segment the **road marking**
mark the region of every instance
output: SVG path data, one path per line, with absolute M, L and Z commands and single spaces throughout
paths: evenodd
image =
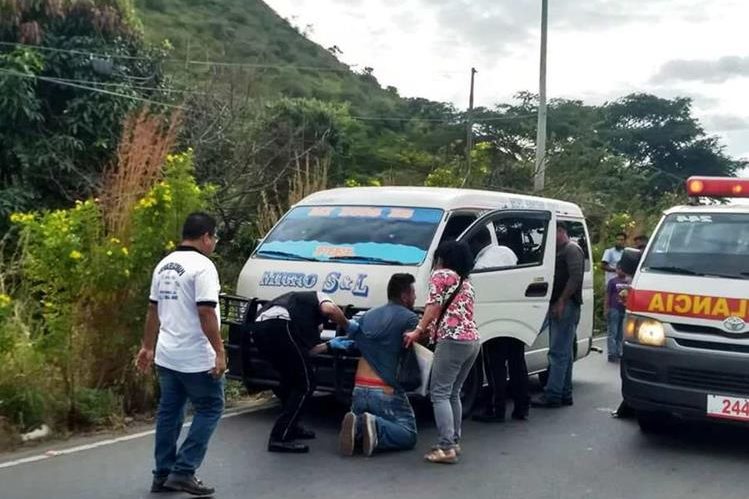
M 155 433 L 155 429 L 145 431 L 133 434 L 69 448 L 61 450 L 50 450 L 44 453 L 6 462 L 0 463 L 0 469 L 4 469 L 26 464 L 45 460 L 57 457 L 81 452 L 125 442 L 152 435 Z M 253 412 L 265 409 L 276 404 L 270 403 L 265 403 L 260 405 L 224 414 L 220 419 L 226 419 Z M 192 423 L 192 421 L 183 424 L 183 429 L 189 427 Z

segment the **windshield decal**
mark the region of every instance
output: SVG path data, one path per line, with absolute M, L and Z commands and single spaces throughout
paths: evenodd
M 297 207 L 286 216 L 290 219 L 331 218 L 361 218 L 391 220 L 406 220 L 419 223 L 439 223 L 443 214 L 442 209 L 424 208 L 413 208 L 358 206 L 318 206 L 314 207 Z
M 400 262 L 405 265 L 418 265 L 426 255 L 426 251 L 416 247 L 390 243 L 359 243 L 343 246 L 330 245 L 320 241 L 274 241 L 263 244 L 261 251 L 280 251 L 292 253 L 307 258 L 313 258 L 323 261 L 338 257 L 348 257 L 376 258 Z
M 720 297 L 661 292 L 642 290 L 633 290 L 629 295 L 628 310 L 635 312 L 643 312 L 667 314 L 714 320 L 724 320 L 730 317 L 738 317 L 744 319 L 749 319 L 749 300 Z

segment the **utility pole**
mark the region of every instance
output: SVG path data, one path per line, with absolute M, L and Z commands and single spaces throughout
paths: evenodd
M 539 101 L 536 152 L 534 176 L 534 191 L 543 191 L 545 184 L 546 154 L 547 112 L 546 89 L 547 44 L 548 18 L 548 0 L 542 0 L 541 44 L 540 53 Z
M 469 105 L 467 115 L 467 123 L 466 154 L 467 172 L 460 187 L 464 187 L 471 173 L 472 163 L 471 154 L 473 143 L 473 120 L 474 98 L 474 88 L 476 69 L 472 67 L 471 70 Z

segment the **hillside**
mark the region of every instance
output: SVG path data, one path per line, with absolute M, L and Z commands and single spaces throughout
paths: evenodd
M 266 64 L 283 66 L 279 68 L 241 68 L 254 83 L 253 92 L 265 96 L 283 95 L 291 97 L 315 97 L 322 100 L 351 102 L 353 112 L 361 114 L 371 113 L 377 115 L 395 113 L 404 102 L 394 92 L 383 89 L 372 75 L 354 73 L 335 58 L 329 51 L 307 39 L 261 0 L 135 0 L 136 8 L 144 26 L 147 38 L 154 42 L 168 39 L 174 47 L 173 58 L 197 61 L 227 61 L 248 64 Z M 189 65 L 189 73 L 193 75 L 204 73 L 206 66 Z M 179 68 L 171 68 L 184 75 L 185 65 Z

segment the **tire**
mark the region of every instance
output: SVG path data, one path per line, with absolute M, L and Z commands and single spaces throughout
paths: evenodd
M 665 432 L 669 429 L 671 420 L 669 415 L 664 413 L 637 411 L 637 418 L 638 424 L 642 432 L 646 434 L 660 434 Z
M 480 398 L 481 392 L 483 385 L 483 362 L 480 355 L 476 360 L 472 369 L 462 388 L 461 393 L 462 415 L 464 419 L 471 415 Z

